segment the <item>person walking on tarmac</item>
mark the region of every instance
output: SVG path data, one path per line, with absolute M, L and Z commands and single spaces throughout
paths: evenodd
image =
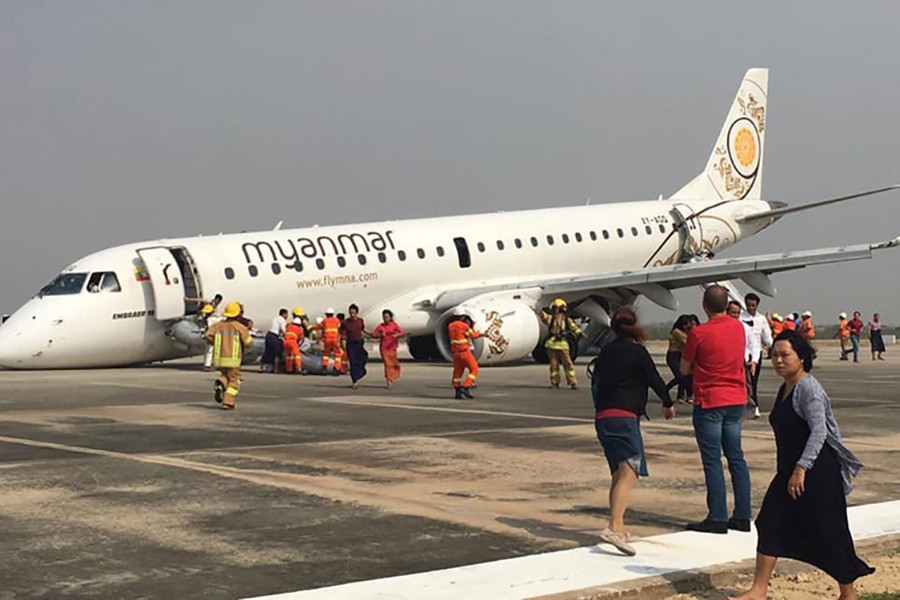
M 325 318 L 314 328 L 322 332 L 321 338 L 323 343 L 322 365 L 323 369 L 327 374 L 332 357 L 333 359 L 333 367 L 332 374 L 336 376 L 340 375 L 342 371 L 342 354 L 340 346 L 340 321 L 335 315 L 334 309 L 329 307 L 325 312 Z
M 221 374 L 214 384 L 216 402 L 221 403 L 223 409 L 230 410 L 235 408 L 236 397 L 240 388 L 241 378 L 240 368 L 244 349 L 249 348 L 252 344 L 252 338 L 248 329 L 237 320 L 241 312 L 241 306 L 236 302 L 231 302 L 226 307 L 223 313 L 225 320 L 211 326 L 207 331 L 204 339 L 213 346 L 213 367 L 219 370 Z
M 471 348 L 471 340 L 481 337 L 481 333 L 472 329 L 473 323 L 471 317 L 463 312 L 458 310 L 453 313 L 455 318 L 448 324 L 448 334 L 453 363 L 452 385 L 455 391 L 455 399 L 474 399 L 470 389 L 476 386 L 477 377 L 479 370 L 477 362 Z M 463 373 L 467 368 L 469 372 L 467 376 L 463 381 Z
M 301 345 L 305 337 L 305 329 L 303 325 L 303 320 L 306 315 L 301 307 L 295 307 L 292 311 L 292 321 L 286 327 L 284 338 L 285 364 L 285 372 L 289 374 L 302 374 L 302 356 Z
M 816 333 L 814 323 L 812 319 L 812 314 L 809 310 L 802 313 L 801 321 L 798 329 L 800 334 L 809 341 L 811 341 L 816 338 Z
M 582 337 L 583 333 L 567 314 L 567 304 L 564 300 L 557 298 L 551 304 L 549 308 L 545 308 L 537 313 L 551 332 L 544 345 L 550 360 L 550 388 L 559 388 L 560 382 L 559 368 L 562 364 L 566 377 L 567 383 L 572 390 L 577 389 L 577 383 L 575 369 L 570 353 L 570 344 L 568 334 L 574 335 L 576 340 Z
M 850 351 L 851 346 L 850 339 L 851 331 L 850 333 L 849 323 L 846 312 L 841 312 L 839 315 L 839 320 L 838 327 L 835 333 L 832 337 L 840 339 L 841 353 L 839 360 L 844 361 L 848 360 L 847 356 Z

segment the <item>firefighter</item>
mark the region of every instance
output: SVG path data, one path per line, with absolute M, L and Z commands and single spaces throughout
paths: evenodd
M 452 385 L 455 391 L 455 399 L 473 399 L 471 388 L 476 387 L 479 368 L 471 347 L 471 340 L 481 337 L 481 333 L 474 330 L 472 319 L 462 311 L 454 311 L 454 318 L 448 325 L 448 334 L 453 362 Z M 463 373 L 467 368 L 469 372 L 467 376 L 463 381 Z
M 300 346 L 304 340 L 305 336 L 305 330 L 303 325 L 303 321 L 306 315 L 301 307 L 295 307 L 292 311 L 292 321 L 286 327 L 284 338 L 285 360 L 285 372 L 289 374 L 302 374 L 302 359 L 303 355 Z
M 799 333 L 804 336 L 807 340 L 811 340 L 815 339 L 816 335 L 815 327 L 812 318 L 812 313 L 809 311 L 803 311 L 799 328 Z
M 562 299 L 556 298 L 549 307 L 537 312 L 551 333 L 544 344 L 550 360 L 550 388 L 559 388 L 560 384 L 559 368 L 561 363 L 565 372 L 567 383 L 572 390 L 577 389 L 577 383 L 574 365 L 570 355 L 569 333 L 575 336 L 576 340 L 583 336 L 582 332 L 567 314 L 567 303 Z
M 205 336 L 206 341 L 213 346 L 213 367 L 219 370 L 221 374 L 214 384 L 216 402 L 221 403 L 223 409 L 230 410 L 235 408 L 236 397 L 240 388 L 241 378 L 240 368 L 244 349 L 249 348 L 252 344 L 252 338 L 248 329 L 237 320 L 241 312 L 241 306 L 236 302 L 231 302 L 226 307 L 223 313 L 225 320 L 209 327 Z
M 785 319 L 779 313 L 773 313 L 771 320 L 770 325 L 772 332 L 773 339 L 779 335 L 785 328 Z
M 784 330 L 788 330 L 793 331 L 796 329 L 796 313 L 788 313 L 784 318 Z
M 321 337 L 323 344 L 322 364 L 323 370 L 328 371 L 330 358 L 334 358 L 332 374 L 336 376 L 341 375 L 342 365 L 342 355 L 340 347 L 340 321 L 335 315 L 334 309 L 329 307 L 325 312 L 325 317 L 315 328 L 321 332 Z
M 339 340 L 338 347 L 335 353 L 335 369 L 340 371 L 340 374 L 347 374 L 349 367 L 349 363 L 347 351 L 347 339 L 343 324 L 345 317 L 345 313 L 337 313 L 336 316 L 340 324 L 339 329 Z

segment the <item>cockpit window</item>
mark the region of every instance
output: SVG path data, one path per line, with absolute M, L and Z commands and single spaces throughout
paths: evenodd
M 40 295 L 70 295 L 79 293 L 83 289 L 85 281 L 87 278 L 87 273 L 67 273 L 60 275 L 40 291 Z
M 107 292 L 120 292 L 121 288 L 114 272 L 95 272 L 90 275 L 87 287 L 88 291 L 92 293 Z

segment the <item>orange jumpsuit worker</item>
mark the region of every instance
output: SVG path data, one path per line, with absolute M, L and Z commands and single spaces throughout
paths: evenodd
M 773 339 L 779 335 L 785 328 L 785 320 L 780 314 L 774 313 L 772 317 L 770 324 Z
M 800 334 L 804 336 L 807 340 L 811 340 L 815 339 L 816 335 L 815 327 L 812 318 L 812 313 L 809 311 L 804 311 L 801 317 L 801 321 L 799 329 Z
M 293 320 L 286 328 L 284 338 L 285 360 L 285 372 L 290 374 L 295 373 L 300 374 L 302 370 L 302 353 L 300 346 L 305 337 L 305 333 L 303 325 L 303 320 L 305 316 L 303 309 L 299 307 L 295 307 L 292 312 L 293 316 Z
M 784 324 L 784 329 L 792 331 L 796 329 L 795 318 L 794 313 L 790 313 L 785 317 Z
M 476 386 L 476 381 L 479 370 L 478 364 L 471 349 L 470 340 L 481 337 L 481 333 L 472 329 L 472 319 L 464 313 L 456 312 L 454 320 L 448 324 L 448 334 L 453 362 L 453 368 L 452 385 L 455 391 L 455 399 L 461 399 L 465 398 L 472 399 L 471 388 Z M 468 368 L 468 376 L 463 381 L 463 373 Z
M 349 363 L 347 349 L 347 340 L 346 333 L 342 325 L 345 318 L 344 313 L 338 313 L 336 316 L 341 325 L 339 328 L 339 341 L 338 348 L 335 355 L 336 370 L 339 370 L 341 374 L 347 374 L 349 367 Z
M 334 308 L 327 308 L 325 312 L 325 317 L 322 321 L 316 328 L 322 332 L 323 349 L 322 360 L 323 369 L 327 372 L 329 367 L 329 361 L 333 355 L 334 358 L 332 375 L 340 375 L 342 366 L 342 355 L 340 347 L 340 322 L 335 315 Z
M 205 336 L 206 341 L 213 346 L 213 367 L 219 370 L 221 374 L 214 384 L 216 402 L 221 403 L 223 409 L 230 410 L 235 408 L 236 397 L 240 388 L 241 378 L 240 368 L 244 349 L 252 346 L 252 338 L 248 329 L 236 319 L 241 315 L 241 306 L 236 302 L 231 302 L 226 307 L 223 313 L 225 320 L 209 327 Z

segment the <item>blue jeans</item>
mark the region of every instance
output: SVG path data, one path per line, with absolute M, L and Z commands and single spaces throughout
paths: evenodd
M 859 335 L 855 335 L 851 334 L 850 338 L 852 349 L 844 354 L 846 355 L 852 352 L 854 357 L 854 362 L 858 362 L 858 355 L 860 343 Z
M 714 522 L 726 522 L 728 517 L 725 480 L 720 455 L 724 452 L 731 476 L 735 499 L 733 516 L 737 519 L 747 519 L 751 517 L 750 493 L 751 489 L 749 471 L 743 455 L 741 444 L 741 429 L 745 406 L 740 405 L 706 409 L 695 406 L 693 412 L 693 424 L 703 466 L 707 491 L 708 520 Z

